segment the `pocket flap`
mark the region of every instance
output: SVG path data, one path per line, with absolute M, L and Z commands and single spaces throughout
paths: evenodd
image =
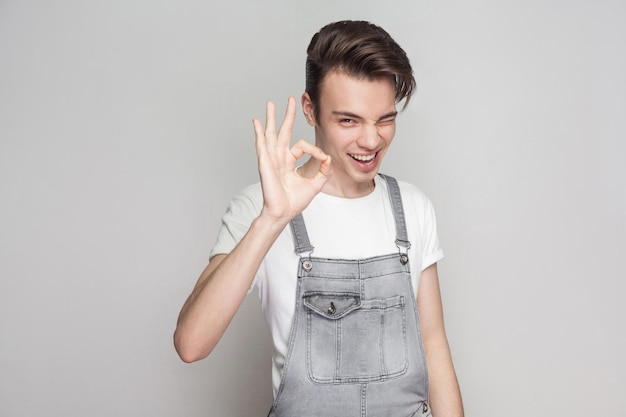
M 304 305 L 311 310 L 329 319 L 337 319 L 342 317 L 354 310 L 361 307 L 361 299 L 359 294 L 355 293 L 308 293 L 304 295 Z

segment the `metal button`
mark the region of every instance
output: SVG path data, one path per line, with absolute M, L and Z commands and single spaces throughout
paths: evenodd
M 312 268 L 312 262 L 309 260 L 304 260 L 302 263 L 303 268 L 307 271 L 310 271 Z
M 400 258 L 400 262 L 404 265 L 408 262 L 408 256 L 405 254 L 401 254 Z
M 333 302 L 331 300 L 330 305 L 327 311 L 327 312 L 332 315 L 333 314 L 336 312 L 336 308 Z

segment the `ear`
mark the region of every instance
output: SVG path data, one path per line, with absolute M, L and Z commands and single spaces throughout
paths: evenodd
M 306 91 L 302 96 L 301 101 L 303 112 L 308 124 L 311 126 L 316 126 L 316 120 L 314 106 L 308 93 Z

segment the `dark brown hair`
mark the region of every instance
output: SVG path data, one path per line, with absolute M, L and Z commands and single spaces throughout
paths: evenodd
M 415 88 L 415 81 L 409 60 L 405 52 L 391 37 L 387 32 L 380 27 L 366 21 L 339 21 L 325 26 L 313 36 L 307 50 L 305 91 L 309 94 L 314 109 L 318 109 L 321 85 L 326 75 L 332 71 L 339 71 L 351 76 L 370 80 L 391 77 L 395 82 L 395 98 L 397 103 L 405 99 L 403 109 L 407 105 Z

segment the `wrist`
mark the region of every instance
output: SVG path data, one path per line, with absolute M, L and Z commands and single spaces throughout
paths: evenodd
M 292 218 L 286 217 L 279 217 L 273 216 L 269 214 L 264 210 L 262 210 L 258 217 L 253 220 L 251 227 L 251 229 L 253 228 L 263 235 L 267 235 L 277 237 L 284 229 L 288 224 Z

